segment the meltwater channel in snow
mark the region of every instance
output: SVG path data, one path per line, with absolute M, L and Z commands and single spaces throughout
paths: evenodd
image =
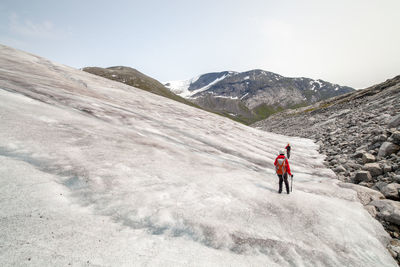
M 102 266 L 306 266 L 397 266 L 385 247 L 389 237 L 380 224 L 370 216 L 358 201 L 354 191 L 338 187 L 333 173 L 323 167 L 322 156 L 317 153 L 317 146 L 309 140 L 263 132 L 226 119 L 123 84 L 111 81 L 19 51 L 0 45 L 0 266 L 26 265 L 43 266 L 91 265 Z M 273 161 L 278 153 L 290 141 L 292 148 L 291 166 L 295 176 L 293 194 L 277 194 L 277 178 L 273 169 Z

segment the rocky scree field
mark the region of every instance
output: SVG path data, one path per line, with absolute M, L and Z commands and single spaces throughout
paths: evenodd
M 335 172 L 339 180 L 347 183 L 342 186 L 357 188 L 360 200 L 371 215 L 380 221 L 393 238 L 390 251 L 395 258 L 400 259 L 400 201 L 399 191 L 400 187 L 400 75 L 382 83 L 369 88 L 319 102 L 311 106 L 282 112 L 274 115 L 265 120 L 255 123 L 253 127 L 276 133 L 294 136 L 299 136 L 314 139 L 320 146 L 319 151 L 326 155 L 325 164 Z M 365 192 L 373 193 L 374 197 L 366 197 Z M 296 147 L 292 147 L 292 153 L 296 154 Z

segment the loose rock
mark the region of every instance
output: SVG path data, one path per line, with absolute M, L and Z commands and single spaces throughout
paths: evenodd
M 372 177 L 369 171 L 358 171 L 355 175 L 354 182 L 358 184 L 358 183 L 363 182 L 367 182 L 372 181 Z
M 395 153 L 399 151 L 400 150 L 400 146 L 390 142 L 384 142 L 380 147 L 378 154 L 378 157 L 385 157 L 389 156 L 393 153 Z
M 380 191 L 381 191 L 384 196 L 389 199 L 398 200 L 399 200 L 399 194 L 398 192 L 400 188 L 400 184 L 396 183 L 390 183 L 392 184 L 388 184 L 382 187 Z
M 399 126 L 400 126 L 400 114 L 396 116 L 395 116 L 390 120 L 388 124 L 388 128 L 395 128 Z
M 364 153 L 362 157 L 363 162 L 365 163 L 369 163 L 374 162 L 376 161 L 375 156 L 369 153 Z
M 393 140 L 393 144 L 394 143 L 398 145 L 400 145 L 400 131 L 397 131 L 393 132 L 391 136 L 391 140 Z
M 378 163 L 368 163 L 364 165 L 363 169 L 370 172 L 370 173 L 373 177 L 378 176 L 382 174 L 383 174 L 383 172 L 381 168 Z
M 374 206 L 377 208 L 378 212 L 377 216 L 388 222 L 392 223 L 398 226 L 400 226 L 400 202 L 387 199 L 382 199 L 384 200 L 375 200 L 370 202 L 370 205 Z

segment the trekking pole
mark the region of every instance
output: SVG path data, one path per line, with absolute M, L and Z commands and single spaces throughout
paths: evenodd
M 291 191 L 292 193 L 293 185 L 293 175 L 291 175 Z

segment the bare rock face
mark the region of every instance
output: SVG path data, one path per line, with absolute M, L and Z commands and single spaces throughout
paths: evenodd
M 384 142 L 381 146 L 378 153 L 378 157 L 385 157 L 389 156 L 393 153 L 395 153 L 399 151 L 400 150 L 400 146 L 396 144 L 389 142 Z
M 373 177 L 378 176 L 382 174 L 383 174 L 383 172 L 379 164 L 377 163 L 368 163 L 363 166 L 363 168 L 364 170 L 369 171 L 369 172 Z

